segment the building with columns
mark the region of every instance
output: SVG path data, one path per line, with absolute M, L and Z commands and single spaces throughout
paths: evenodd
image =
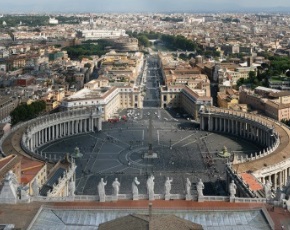
M 289 182 L 290 174 L 290 130 L 286 125 L 270 118 L 238 111 L 216 108 L 203 108 L 200 112 L 201 129 L 215 132 L 219 132 L 235 136 L 258 143 L 264 148 L 259 152 L 249 153 L 246 158 L 235 153 L 233 162 L 228 165 L 231 177 L 239 182 L 243 181 L 240 185 L 248 182 L 241 179 L 241 175 L 245 173 L 249 174 L 255 177 L 260 183 L 264 184 L 269 180 L 272 184 L 274 189 L 281 188 Z M 253 192 L 251 196 L 257 196 Z M 245 184 L 244 189 L 248 188 Z
M 187 86 L 166 86 L 168 87 L 163 86 L 162 88 L 161 86 L 161 108 L 182 108 L 195 119 L 198 119 L 198 115 L 199 111 L 202 106 L 211 106 L 213 102 L 212 101 L 212 97 L 209 96 L 205 94 L 205 91 L 201 90 L 193 90 L 191 89 Z
M 105 120 L 115 116 L 114 115 L 119 109 L 136 108 L 143 108 L 143 99 L 141 94 L 141 90 L 137 87 L 125 86 L 115 87 L 106 86 L 108 87 L 93 87 L 88 82 L 88 87 L 85 86 L 85 88 L 70 96 L 63 100 L 60 107 L 61 111 L 68 111 L 80 109 L 95 108 L 101 108 L 102 114 L 102 118 Z

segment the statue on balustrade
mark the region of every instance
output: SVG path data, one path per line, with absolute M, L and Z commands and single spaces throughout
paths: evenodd
M 268 180 L 266 180 L 266 184 L 264 186 L 265 197 L 267 200 L 271 199 L 272 193 L 272 189 L 271 191 L 272 187 L 272 183 Z
M 204 196 L 203 193 L 204 185 L 201 178 L 200 180 L 199 178 L 199 181 L 196 186 L 197 188 L 198 197 L 203 197 Z
M 173 180 L 174 179 L 169 179 L 169 177 L 166 178 L 168 179 L 166 179 L 164 187 L 165 187 L 165 195 L 170 195 L 171 188 L 171 184 Z
M 138 177 L 135 177 L 132 183 L 132 189 L 133 197 L 137 197 L 139 194 L 138 190 L 138 186 L 140 183 L 137 178 Z
M 186 195 L 190 196 L 191 194 L 191 183 L 188 177 L 186 180 Z
M 150 198 L 150 197 L 154 199 L 154 186 L 155 182 L 154 181 L 155 178 L 152 174 L 147 180 L 147 191 L 149 195 L 149 200 Z
M 75 194 L 75 182 L 72 177 L 71 180 L 69 182 L 69 196 L 73 197 Z
M 107 182 L 104 182 L 104 180 L 102 177 L 101 180 L 98 185 L 98 190 L 100 201 L 101 202 L 105 202 L 105 195 L 106 197 L 105 191 L 105 187 L 107 184 Z
M 119 183 L 118 178 L 115 178 L 115 180 L 112 184 L 113 190 L 113 194 L 114 196 L 118 196 L 119 195 L 120 185 L 120 181 Z
M 230 198 L 231 197 L 235 197 L 236 193 L 237 186 L 236 185 L 234 182 L 234 181 L 233 179 L 229 185 Z

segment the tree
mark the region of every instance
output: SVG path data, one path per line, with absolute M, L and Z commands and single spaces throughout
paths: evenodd
M 11 122 L 13 126 L 14 125 L 18 123 L 18 122 L 25 121 L 32 119 L 38 116 L 41 112 L 45 110 L 46 106 L 46 105 L 45 101 L 40 100 L 42 101 L 37 101 L 32 103 L 29 105 L 25 104 L 21 104 L 14 109 L 10 114 L 11 118 Z
M 148 38 L 144 35 L 140 35 L 142 36 L 138 36 L 139 47 L 140 46 L 149 47 L 150 46 L 150 42 Z

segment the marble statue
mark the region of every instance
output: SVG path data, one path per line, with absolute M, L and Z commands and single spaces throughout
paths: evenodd
M 69 196 L 73 197 L 75 194 L 75 182 L 72 178 L 69 183 Z
M 154 186 L 155 182 L 154 181 L 155 178 L 152 174 L 147 180 L 147 191 L 149 195 L 149 199 L 151 200 L 154 199 Z
M 229 185 L 230 198 L 231 197 L 235 197 L 236 193 L 236 189 L 237 187 L 234 182 L 234 181 L 233 179 Z
M 201 178 L 200 180 L 199 178 L 199 181 L 196 186 L 197 187 L 198 197 L 203 197 L 204 196 L 203 193 L 204 185 Z
M 16 176 L 13 172 L 12 170 L 9 170 L 7 174 L 5 176 L 5 180 L 7 181 L 11 181 L 16 188 L 18 186 L 18 182 Z
M 272 191 L 271 192 L 272 184 L 269 180 L 266 180 L 266 184 L 264 185 L 265 197 L 267 200 L 271 199 Z
M 166 178 L 168 179 L 166 179 L 164 187 L 165 187 L 165 195 L 170 195 L 171 188 L 171 184 L 173 180 L 174 179 L 169 179 L 169 177 Z
M 39 196 L 39 186 L 37 180 L 38 179 L 35 179 L 32 184 L 33 197 L 34 196 Z
M 103 178 L 101 178 L 101 180 L 98 185 L 98 190 L 100 201 L 101 202 L 105 202 L 105 195 L 106 197 L 105 191 L 105 187 L 107 184 L 107 182 L 104 182 Z
M 113 190 L 113 194 L 114 196 L 118 196 L 120 188 L 120 181 L 119 183 L 118 178 L 115 178 L 115 180 L 112 184 Z
M 190 197 L 191 193 L 191 183 L 188 177 L 186 180 L 186 195 L 189 195 Z
M 138 186 L 140 183 L 137 178 L 138 177 L 135 177 L 132 183 L 132 188 L 133 198 L 134 200 L 134 196 L 137 197 L 138 197 L 139 193 L 138 195 L 139 192 L 138 191 Z

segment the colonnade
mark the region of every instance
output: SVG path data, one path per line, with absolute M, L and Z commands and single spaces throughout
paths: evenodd
M 200 119 L 201 125 L 201 129 L 211 131 L 218 132 L 222 132 L 239 136 L 254 142 L 258 142 L 261 145 L 267 147 L 272 147 L 276 141 L 277 136 L 273 129 L 263 125 L 255 121 L 248 120 L 241 117 L 231 116 L 226 116 L 219 114 L 207 114 L 206 116 L 202 115 Z
M 261 176 L 260 181 L 264 184 L 266 184 L 267 181 L 269 181 L 271 182 L 274 189 L 276 190 L 278 187 L 281 188 L 289 182 L 290 172 L 290 167 L 288 167 L 284 169 L 281 169 L 281 171 L 275 172 L 268 176 L 262 177 Z
M 285 185 L 290 182 L 290 158 L 286 157 L 290 149 L 289 143 L 290 133 L 289 128 L 275 120 L 268 118 L 242 112 L 217 108 L 204 108 L 200 113 L 200 126 L 202 130 L 225 133 L 241 137 L 252 142 L 258 143 L 265 149 L 260 151 L 259 156 L 257 153 L 251 154 L 251 158 L 247 155 L 242 161 L 237 160 L 230 164 L 234 166 L 234 170 L 240 169 L 236 173 L 248 172 L 251 169 L 250 173 L 256 177 L 261 183 L 266 184 L 267 181 L 271 181 L 273 189 L 281 188 Z M 267 160 L 261 160 L 269 154 L 274 154 L 276 160 L 275 162 Z M 239 168 L 238 164 L 243 164 L 243 166 Z M 279 129 L 279 133 L 275 131 Z M 241 171 L 242 168 L 246 171 Z M 282 136 L 282 142 L 280 139 Z
M 22 142 L 29 151 L 34 152 L 38 148 L 45 144 L 58 139 L 69 136 L 81 134 L 81 133 L 92 132 L 96 130 L 100 131 L 102 128 L 102 120 L 101 115 L 102 114 L 87 110 L 82 110 L 78 111 L 66 112 L 43 117 L 42 119 L 40 118 L 28 127 L 25 133 L 22 138 Z

